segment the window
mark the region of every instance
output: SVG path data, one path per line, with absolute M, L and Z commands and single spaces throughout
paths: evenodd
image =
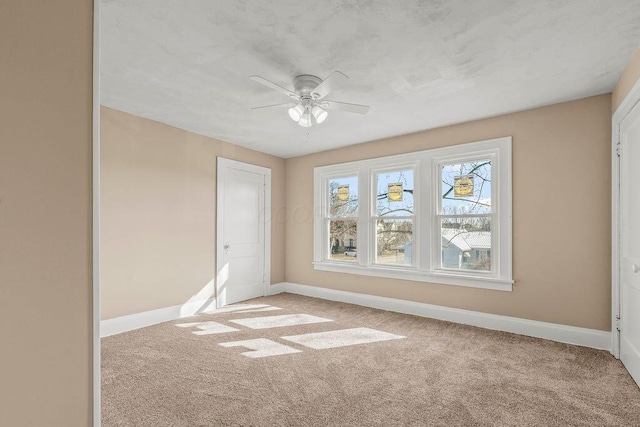
M 414 222 L 414 170 L 410 169 L 382 171 L 375 173 L 376 190 L 374 199 L 374 211 L 370 223 L 375 225 L 374 229 L 376 246 L 375 255 L 375 263 L 380 264 L 409 266 L 414 265 L 412 254 Z
M 437 232 L 439 233 L 442 253 L 440 269 L 492 271 L 491 260 L 489 256 L 492 245 L 491 225 L 493 216 L 491 183 L 492 179 L 492 158 L 471 158 L 463 161 L 452 162 L 451 160 L 438 165 L 441 185 L 437 217 Z
M 511 266 L 511 137 L 497 139 L 395 156 L 315 168 L 314 268 L 321 270 L 502 290 L 512 290 Z
M 327 260 L 340 261 L 355 262 L 357 258 L 357 247 L 355 242 L 357 242 L 358 202 L 358 180 L 357 176 L 348 176 L 344 177 L 328 179 L 325 187 L 328 203 L 328 209 L 325 213 L 324 227 L 328 232 L 328 245 Z

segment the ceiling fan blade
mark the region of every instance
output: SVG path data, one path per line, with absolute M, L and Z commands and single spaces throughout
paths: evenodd
M 325 100 L 321 103 L 323 108 L 330 109 L 345 111 L 353 113 L 362 114 L 367 114 L 370 108 L 369 106 L 364 105 L 341 102 Z
M 286 95 L 294 99 L 299 99 L 299 96 L 295 93 L 264 78 L 260 76 L 255 75 L 248 77 L 254 81 Z
M 289 102 L 290 103 L 284 103 L 268 105 L 256 107 L 253 107 L 252 110 L 256 110 L 261 109 L 279 107 L 292 107 L 296 105 L 297 104 L 293 103 Z
M 314 99 L 321 99 L 330 93 L 334 85 L 341 80 L 346 80 L 350 78 L 340 71 L 333 71 L 330 75 L 315 88 L 311 93 Z

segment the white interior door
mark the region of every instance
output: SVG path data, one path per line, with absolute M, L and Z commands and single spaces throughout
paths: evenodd
M 640 104 L 637 104 L 621 123 L 620 128 L 620 270 L 620 358 L 636 382 L 640 385 L 640 191 L 639 178 L 637 174 L 640 169 Z
M 217 187 L 218 191 L 217 200 L 217 271 L 216 290 L 218 307 L 265 295 L 269 281 L 268 230 L 266 226 L 270 210 L 270 169 L 221 158 L 218 159 Z

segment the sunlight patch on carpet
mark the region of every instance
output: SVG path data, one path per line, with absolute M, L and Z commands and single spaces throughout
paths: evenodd
M 324 349 L 349 346 L 353 345 L 371 343 L 390 340 L 407 338 L 406 337 L 363 327 L 361 328 L 356 328 L 323 332 L 281 337 L 283 339 L 289 341 L 314 349 Z
M 300 353 L 301 351 L 283 344 L 278 343 L 268 339 L 262 338 L 232 342 L 220 343 L 219 345 L 227 348 L 232 347 L 243 347 L 253 351 L 251 351 L 240 353 L 244 356 L 251 358 L 259 358 L 273 356 L 296 353 Z
M 239 331 L 239 329 L 215 322 L 211 321 L 205 322 L 193 322 L 177 324 L 174 326 L 182 328 L 196 328 L 200 330 L 192 332 L 193 334 L 198 335 L 205 335 L 218 334 Z
M 260 317 L 231 320 L 229 321 L 252 329 L 266 329 L 280 327 L 293 326 L 326 322 L 332 322 L 333 320 L 306 314 L 290 314 L 286 315 Z
M 182 323 L 174 325 L 177 327 L 184 328 L 196 327 L 195 326 L 200 324 L 203 322 L 191 322 L 187 323 Z
M 265 304 L 238 304 L 236 305 L 226 306 L 222 308 L 216 309 L 208 309 L 203 311 L 203 313 L 208 314 L 212 314 L 225 313 L 234 312 L 242 310 L 246 310 L 253 309 L 269 307 L 269 305 Z
M 244 310 L 238 311 L 233 312 L 233 314 L 250 313 L 257 312 L 261 312 L 272 311 L 281 310 L 281 308 L 272 306 L 269 307 L 261 308 Z
M 218 334 L 238 331 L 238 329 L 225 325 L 215 322 L 210 321 L 208 322 L 204 322 L 194 326 L 201 330 L 192 332 L 193 334 L 198 335 L 205 335 Z

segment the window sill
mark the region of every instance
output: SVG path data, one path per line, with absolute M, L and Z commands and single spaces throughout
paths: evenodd
M 365 267 L 358 265 L 348 265 L 340 263 L 324 262 L 313 262 L 314 270 L 388 278 L 413 281 L 459 286 L 511 292 L 512 290 L 513 280 L 467 275 L 452 274 L 447 272 L 428 272 L 395 268 L 389 268 L 377 266 Z

